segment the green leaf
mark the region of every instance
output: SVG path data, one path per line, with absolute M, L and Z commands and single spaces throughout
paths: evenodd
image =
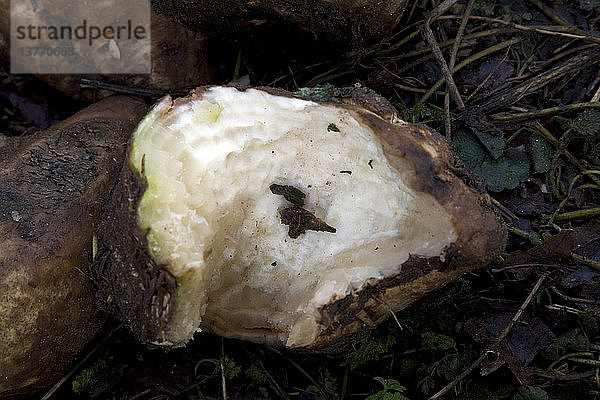
M 589 342 L 587 338 L 576 330 L 572 330 L 554 339 L 552 343 L 542 352 L 543 357 L 549 360 L 554 361 L 563 355 L 568 351 L 585 351 L 589 349 Z
M 101 359 L 89 367 L 83 370 L 76 376 L 72 382 L 72 391 L 77 394 L 85 391 L 94 377 L 100 372 L 108 369 L 108 365 L 107 360 Z
M 253 385 L 259 385 L 267 382 L 267 378 L 263 371 L 254 364 L 252 364 L 249 368 L 245 370 L 245 374 L 247 378 L 251 381 Z
M 498 192 L 507 189 L 512 189 L 518 186 L 519 183 L 527 179 L 529 175 L 529 161 L 527 155 L 522 149 L 516 148 L 507 148 L 498 159 L 492 159 L 476 138 L 463 131 L 459 131 L 455 136 L 453 141 L 459 156 L 470 170 L 481 178 L 487 186 L 489 190 Z
M 498 159 L 503 153 L 506 144 L 503 138 L 489 134 L 490 133 L 480 131 L 472 127 L 472 131 L 491 155 L 493 159 Z
M 532 155 L 535 172 L 544 173 L 550 169 L 551 165 L 551 160 L 554 152 L 551 143 L 542 135 L 538 133 L 534 133 L 531 137 Z
M 237 377 L 241 371 L 241 367 L 237 365 L 233 359 L 226 355 L 225 354 L 224 361 L 224 371 L 225 375 L 228 380 L 231 380 Z
M 428 395 L 433 390 L 435 386 L 435 382 L 434 378 L 430 376 L 426 376 L 417 383 L 418 388 L 419 388 L 424 395 Z
M 373 379 L 381 383 L 383 387 L 383 390 L 390 391 L 394 391 L 403 392 L 407 389 L 396 380 L 394 379 L 387 379 L 380 377 L 376 377 Z
M 448 336 L 431 331 L 426 331 L 421 334 L 421 344 L 425 349 L 430 350 L 444 350 L 453 349 L 456 347 L 456 343 L 453 338 Z
M 537 387 L 526 387 L 522 386 L 518 388 L 518 389 L 516 394 L 512 397 L 512 400 L 549 400 L 548 394 L 541 388 Z
M 486 158 L 485 150 L 483 148 L 476 138 L 464 131 L 458 131 L 456 135 L 454 136 L 453 141 L 459 156 L 467 167 L 475 174 L 480 175 L 481 167 Z
M 410 400 L 402 394 L 406 389 L 405 387 L 400 384 L 397 380 L 393 379 L 387 379 L 380 377 L 375 377 L 374 379 L 382 384 L 383 389 L 376 393 L 367 397 L 366 400 Z
M 600 131 L 600 111 L 595 109 L 590 109 L 582 112 L 577 115 L 573 120 L 572 124 L 572 128 L 580 134 L 583 135 L 597 135 Z
M 449 354 L 440 360 L 437 364 L 435 368 L 435 372 L 437 376 L 446 380 L 449 381 L 453 380 L 459 371 L 460 363 L 457 354 Z
M 517 187 L 519 183 L 527 179 L 529 175 L 529 161 L 527 156 L 524 151 L 516 148 L 509 148 L 504 152 L 503 156 L 496 160 L 486 160 L 481 167 L 481 177 L 491 191 L 499 192 L 505 189 L 513 189 Z

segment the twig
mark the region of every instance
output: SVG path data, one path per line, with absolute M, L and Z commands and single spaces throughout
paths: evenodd
M 561 213 L 555 216 L 554 221 L 562 221 L 574 219 L 588 218 L 592 218 L 600 216 L 600 207 L 596 207 L 594 208 L 582 209 L 574 211 Z
M 224 351 L 224 338 L 221 338 L 221 344 L 220 361 L 221 377 L 223 400 L 227 400 L 226 380 L 225 373 Z
M 453 70 L 454 73 L 460 70 L 474 61 L 496 52 L 500 50 L 511 46 L 521 41 L 521 38 L 513 38 L 490 47 L 482 51 L 475 54 L 460 62 Z M 438 90 L 441 85 L 445 82 L 445 78 L 442 78 L 436 82 L 423 97 L 419 100 L 419 104 L 422 104 L 428 100 L 434 92 Z
M 549 304 L 551 305 L 546 305 L 545 308 L 546 308 L 553 311 L 560 311 L 573 314 L 578 315 L 582 313 L 582 311 L 577 309 L 576 308 L 563 305 L 555 304 Z
M 452 48 L 448 69 L 452 71 L 455 65 L 458 52 L 464 33 L 468 20 L 468 18 L 471 13 L 473 5 L 475 0 L 469 0 L 464 13 L 464 16 L 458 29 L 454 44 Z M 450 138 L 451 132 L 451 125 L 450 102 L 450 94 L 448 89 L 445 94 L 444 101 L 445 123 L 445 127 L 446 137 Z
M 279 397 L 285 400 L 290 400 L 288 394 L 284 391 L 270 372 L 264 365 L 265 364 L 250 351 L 245 347 L 245 352 L 252 360 L 255 363 L 260 367 L 267 378 L 272 388 Z
M 179 96 L 180 95 L 187 95 L 192 88 L 181 88 L 170 90 L 161 90 L 145 89 L 114 84 L 101 81 L 82 78 L 80 82 L 80 88 L 92 88 L 111 91 L 116 93 L 120 93 L 145 97 L 161 97 L 170 94 Z
M 541 117 L 549 115 L 553 115 L 570 112 L 574 110 L 593 108 L 600 109 L 600 102 L 582 102 L 584 103 L 569 104 L 569 105 L 553 107 L 534 111 L 515 114 L 504 115 L 500 114 L 492 115 L 491 118 L 500 121 L 507 121 L 521 119 L 532 119 Z
M 566 295 L 555 288 L 557 287 L 551 286 L 549 289 L 554 293 L 563 299 L 569 301 L 577 303 L 588 304 L 600 304 L 600 301 L 598 301 L 590 299 L 578 298 Z
M 443 56 L 436 40 L 430 26 L 433 16 L 438 16 L 442 14 L 459 0 L 445 0 L 431 12 L 424 22 L 422 28 L 422 34 L 431 47 L 435 58 L 442 71 L 448 85 L 449 91 L 459 110 L 464 110 L 464 103 L 453 79 L 451 70 L 448 66 Z
M 412 92 L 421 93 L 426 93 L 427 91 L 427 89 L 418 88 L 401 84 L 397 83 L 394 83 L 394 86 L 400 89 Z M 442 95 L 445 93 L 440 91 L 438 92 L 435 94 Z
M 346 366 L 345 371 L 344 369 L 344 374 L 341 391 L 339 399 L 342 400 L 346 399 L 348 381 L 349 375 L 349 366 Z
M 53 395 L 65 382 L 87 362 L 89 358 L 113 336 L 122 326 L 120 323 L 118 326 L 114 328 L 95 346 L 86 354 L 84 358 L 79 361 L 73 368 L 51 387 L 49 391 L 43 396 L 41 400 L 46 400 L 50 399 Z
M 498 70 L 501 65 L 507 60 L 509 52 L 510 49 L 507 49 L 503 58 L 496 65 L 492 71 L 488 74 L 468 97 L 466 102 L 469 102 L 483 87 L 494 75 Z
M 577 34 L 569 33 L 572 27 L 558 26 L 553 25 L 549 26 L 538 25 L 540 26 L 526 26 L 503 20 L 494 18 L 479 16 L 472 16 L 468 19 L 478 21 L 482 21 L 490 23 L 495 23 L 510 27 L 519 30 L 539 33 L 541 34 L 579 39 L 595 43 L 600 45 L 600 37 L 594 36 L 582 31 L 577 31 Z M 447 19 L 461 19 L 463 16 L 455 15 L 450 15 L 446 16 L 440 16 L 438 19 L 442 20 Z
M 281 352 L 273 348 L 269 347 L 267 348 L 280 356 L 284 358 L 288 361 L 302 374 L 319 390 L 325 399 L 331 400 L 331 396 L 319 382 L 318 382 L 301 366 L 289 357 Z
M 495 269 L 491 269 L 492 274 L 493 273 L 498 273 L 503 272 L 509 270 L 523 268 L 531 268 L 546 267 L 551 268 L 560 267 L 560 265 L 558 264 L 536 263 L 525 263 L 523 264 L 517 264 L 511 265 L 504 267 Z
M 598 102 L 600 99 L 600 85 L 597 90 L 593 96 L 591 100 L 593 102 Z
M 402 330 L 404 329 L 400 323 L 392 308 L 388 303 L 374 295 L 370 297 L 374 298 L 373 299 L 381 303 L 386 307 L 389 312 L 400 330 Z
M 575 261 L 595 269 L 600 270 L 600 262 L 580 255 L 575 253 L 571 253 L 571 258 Z
M 539 0 L 528 0 L 532 3 L 537 7 L 547 16 L 552 20 L 560 25 L 564 26 L 568 26 L 570 25 L 550 8 L 548 7 Z
M 492 198 L 491 199 L 492 205 L 499 209 L 499 210 L 511 219 L 513 220 L 517 220 L 518 218 L 513 212 L 498 201 L 496 199 Z
M 566 359 L 570 359 L 571 357 L 575 357 L 588 356 L 593 357 L 593 354 L 590 352 L 577 352 L 575 353 L 565 354 L 554 361 L 546 368 L 545 372 L 549 372 L 550 371 L 557 365 L 562 361 Z
M 435 400 L 440 398 L 446 394 L 450 390 L 458 384 L 474 370 L 486 358 L 489 353 L 495 352 L 501 343 L 508 335 L 514 325 L 520 318 L 525 309 L 531 301 L 541 286 L 547 274 L 543 273 L 539 278 L 527 297 L 505 328 L 498 337 L 494 344 L 487 350 L 482 353 L 479 358 L 460 374 L 451 382 L 439 391 L 429 398 L 429 400 Z
M 538 122 L 531 124 L 530 126 L 535 129 L 544 136 L 544 138 L 550 142 L 554 147 L 558 149 L 561 145 L 558 139 L 553 136 L 551 132 Z M 582 171 L 586 170 L 588 168 L 584 165 L 583 165 L 579 159 L 571 154 L 568 150 L 564 149 L 563 153 L 569 160 L 572 163 L 576 166 Z

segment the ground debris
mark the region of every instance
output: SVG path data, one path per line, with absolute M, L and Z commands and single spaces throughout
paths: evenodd
M 290 185 L 285 185 L 273 184 L 269 186 L 271 193 L 278 195 L 282 195 L 286 200 L 295 205 L 299 207 L 303 207 L 305 203 L 305 193 L 298 189 Z
M 330 226 L 317 217 L 311 212 L 296 205 L 280 210 L 281 222 L 284 224 L 289 226 L 289 230 L 288 235 L 292 238 L 297 238 L 308 230 L 329 232 L 332 233 L 336 233 L 336 229 Z

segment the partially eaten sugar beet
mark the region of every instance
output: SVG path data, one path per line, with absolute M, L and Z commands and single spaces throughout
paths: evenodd
M 128 161 L 122 171 L 119 184 L 97 230 L 99 249 L 95 262 L 96 279 L 103 294 L 142 341 L 163 345 L 184 345 L 198 329 L 229 337 L 294 348 L 317 349 L 331 346 L 354 333 L 378 323 L 395 311 L 468 271 L 492 261 L 504 248 L 507 233 L 491 208 L 489 196 L 468 186 L 456 173 L 466 176 L 442 136 L 421 125 L 389 122 L 359 106 L 307 101 L 273 89 L 249 89 L 243 92 L 231 87 L 202 87 L 181 99 L 162 98 L 140 124 L 130 143 Z

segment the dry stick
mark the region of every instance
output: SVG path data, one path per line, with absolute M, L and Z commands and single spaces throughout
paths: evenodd
M 593 357 L 593 353 L 589 352 L 575 352 L 577 353 L 572 353 L 563 355 L 553 362 L 546 368 L 545 372 L 549 372 L 550 371 L 557 365 L 564 360 L 568 360 L 572 357 L 583 356 L 589 356 Z
M 493 95 L 481 100 L 477 105 L 467 110 L 461 118 L 479 120 L 482 115 L 487 115 L 496 110 L 513 104 L 522 98 L 547 85 L 553 81 L 595 64 L 600 61 L 600 51 L 596 49 L 592 51 L 577 54 L 561 64 L 523 82 L 516 87 L 503 90 Z M 467 59 L 460 64 L 470 60 Z M 436 89 L 437 82 L 434 88 Z
M 584 102 L 562 106 L 553 107 L 534 111 L 521 113 L 517 114 L 508 114 L 510 115 L 496 114 L 491 116 L 492 119 L 500 121 L 507 121 L 521 119 L 532 119 L 542 117 L 544 116 L 570 112 L 574 110 L 586 109 L 591 108 L 595 108 L 600 109 L 600 102 Z
M 341 391 L 339 398 L 340 400 L 344 400 L 346 398 L 348 382 L 349 374 L 349 368 L 347 365 L 344 371 L 344 374 Z
M 493 198 L 491 198 L 492 205 L 496 207 L 510 219 L 514 220 L 518 220 L 519 218 L 509 209 Z
M 223 400 L 227 400 L 226 380 L 225 373 L 224 352 L 224 338 L 221 338 L 221 346 L 220 361 L 222 388 L 223 396 Z
M 534 32 L 547 35 L 566 37 L 575 39 L 579 39 L 592 42 L 598 44 L 600 43 L 600 37 L 594 36 L 579 30 L 577 34 L 569 33 L 571 29 L 570 27 L 552 25 L 548 26 L 541 25 L 537 26 L 526 26 L 503 20 L 494 18 L 479 16 L 471 16 L 469 19 L 491 23 L 495 23 L 510 27 L 518 30 Z M 455 15 L 449 15 L 447 16 L 440 16 L 438 20 L 451 19 L 459 19 L 463 16 Z
M 538 0 L 528 0 L 532 3 L 537 7 L 548 17 L 552 20 L 560 25 L 564 26 L 568 26 L 570 25 L 550 8 L 548 7 L 540 1 Z
M 469 1 L 465 10 L 464 16 L 458 29 L 454 44 L 452 48 L 448 69 L 453 70 L 455 65 L 457 56 L 458 50 L 460 46 L 468 20 L 468 18 L 471 13 L 474 2 L 474 0 L 469 0 Z M 445 126 L 446 136 L 450 139 L 451 131 L 450 99 L 449 91 L 447 90 L 444 98 Z M 450 88 L 447 84 L 447 89 Z
M 482 353 L 478 359 L 474 362 L 451 382 L 439 391 L 429 398 L 429 400 L 436 400 L 440 398 L 459 383 L 475 369 L 486 357 L 491 352 L 495 352 L 503 340 L 507 337 L 515 323 L 519 320 L 522 314 L 537 292 L 547 275 L 546 272 L 540 276 L 538 280 L 523 303 L 492 346 Z
M 591 100 L 593 102 L 598 102 L 600 99 L 600 85 L 597 90 Z
M 91 351 L 87 353 L 85 357 L 78 362 L 72 369 L 57 382 L 53 385 L 49 391 L 43 396 L 41 400 L 46 400 L 50 399 L 55 392 L 76 372 L 87 362 L 89 358 L 117 332 L 122 326 L 120 323 L 119 325 L 111 330 Z
M 243 348 L 250 359 L 259 366 L 267 378 L 271 387 L 280 398 L 286 400 L 291 400 L 285 391 L 281 387 L 261 360 L 255 356 L 253 352 L 252 352 L 245 347 Z
M 495 35 L 502 33 L 505 33 L 506 29 L 500 29 L 495 28 L 483 31 L 479 31 L 471 34 L 465 35 L 462 38 L 463 42 L 466 41 L 475 40 Z M 386 57 L 385 60 L 393 60 L 395 61 L 414 57 L 430 53 L 431 50 L 428 46 L 423 48 L 419 49 L 408 52 L 403 52 L 403 53 Z M 438 44 L 441 50 L 442 49 L 455 45 L 456 39 L 449 39 L 449 40 L 442 42 Z M 473 44 L 461 44 L 461 47 L 467 47 Z M 380 58 L 384 57 L 379 53 L 375 54 Z M 428 56 L 431 57 L 432 55 Z
M 514 38 L 507 41 L 495 45 L 475 54 L 460 62 L 453 70 L 454 73 L 460 70 L 472 62 L 491 54 L 497 51 L 513 45 L 521 41 L 521 38 Z M 418 104 L 422 104 L 428 100 L 439 88 L 445 81 L 445 78 L 442 78 L 436 82 L 420 100 Z
M 571 257 L 573 260 L 592 268 L 599 270 L 600 270 L 600 262 L 597 261 L 580 255 L 575 253 L 571 253 Z
M 426 93 L 427 91 L 427 89 L 417 88 L 401 84 L 397 83 L 394 83 L 394 86 L 400 89 L 413 92 L 420 93 Z M 444 95 L 446 93 L 439 91 L 434 94 L 440 95 Z
M 102 90 L 106 90 L 118 93 L 141 96 L 144 97 L 161 97 L 168 94 L 186 96 L 193 87 L 181 88 L 170 90 L 162 90 L 146 89 L 114 84 L 109 83 L 97 80 L 93 80 L 82 78 L 80 82 L 80 88 L 92 88 Z
M 600 217 L 600 207 L 596 207 L 594 208 L 582 209 L 574 211 L 561 213 L 556 215 L 553 221 L 562 221 L 574 219 L 591 218 Z
M 472 97 L 476 95 L 498 70 L 503 63 L 507 60 L 509 52 L 510 49 L 507 49 L 503 58 L 497 64 L 494 68 L 485 78 L 475 89 L 467 98 L 467 102 L 469 102 L 472 98 Z
M 331 396 L 320 383 L 315 380 L 304 368 L 292 359 L 283 353 L 274 348 L 268 347 L 267 348 L 281 357 L 285 358 L 289 362 L 315 386 L 321 393 L 326 400 L 331 400 Z
M 429 14 L 422 27 L 422 34 L 431 47 L 435 58 L 445 78 L 451 95 L 459 110 L 464 110 L 464 103 L 457 88 L 452 76 L 452 73 L 445 60 L 438 45 L 430 26 L 431 21 L 433 16 L 438 16 L 445 12 L 449 8 L 459 0 L 445 0 Z
M 553 286 L 552 285 L 549 289 L 560 297 L 565 300 L 570 301 L 577 303 L 588 304 L 600 304 L 600 301 L 590 299 L 580 298 L 569 296 L 561 292 Z

